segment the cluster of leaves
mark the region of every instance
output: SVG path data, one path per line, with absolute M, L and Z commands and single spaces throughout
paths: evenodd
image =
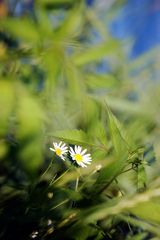
M 20 19 L 9 17 L 1 21 L 0 50 L 0 104 L 1 108 L 0 129 L 0 157 L 1 161 L 0 194 L 0 239 L 73 239 L 77 240 L 92 239 L 160 239 L 160 185 L 158 155 L 158 145 L 160 141 L 158 134 L 160 125 L 158 116 L 158 89 L 153 93 L 147 93 L 147 101 L 144 94 L 140 94 L 139 99 L 133 102 L 128 100 L 128 96 L 134 91 L 129 74 L 130 67 L 126 69 L 126 63 L 119 43 L 103 32 L 105 28 L 91 9 L 86 10 L 83 2 L 65 1 L 69 7 L 63 12 L 64 18 L 54 26 L 51 21 L 53 16 L 59 13 L 59 8 L 49 1 L 41 1 L 37 4 L 35 20 L 24 17 Z M 76 144 L 87 147 L 92 154 L 93 164 L 86 169 L 68 168 L 68 164 L 53 156 L 49 150 L 53 140 L 62 140 L 71 145 Z M 84 41 L 86 28 L 93 28 L 99 30 L 103 40 L 101 44 L 90 46 Z M 105 57 L 110 64 L 112 71 L 100 75 L 93 71 L 96 64 Z M 53 8 L 46 8 L 46 4 L 52 4 Z M 80 176 L 78 187 L 76 179 Z M 124 123 L 119 122 L 116 116 Z M 102 165 L 101 169 L 97 166 Z

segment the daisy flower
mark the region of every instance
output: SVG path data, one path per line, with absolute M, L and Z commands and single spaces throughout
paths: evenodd
M 69 152 L 72 158 L 79 166 L 83 167 L 87 167 L 86 163 L 87 164 L 91 164 L 92 159 L 91 158 L 91 154 L 86 154 L 87 150 L 88 149 L 84 149 L 84 151 L 81 146 L 75 146 L 74 149 L 71 147 L 70 146 L 70 150 Z
M 55 148 L 51 148 L 50 146 L 50 150 L 55 152 L 55 154 L 59 156 L 64 162 L 65 160 L 65 155 L 67 154 L 68 150 L 68 148 L 65 143 L 59 142 L 60 143 L 53 142 L 53 147 Z

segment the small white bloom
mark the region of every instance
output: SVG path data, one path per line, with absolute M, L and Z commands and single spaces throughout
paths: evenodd
M 70 151 L 69 151 L 71 156 L 74 161 L 76 161 L 77 164 L 82 167 L 87 167 L 86 163 L 87 164 L 91 164 L 92 159 L 91 158 L 91 154 L 86 154 L 87 150 L 88 149 L 84 149 L 84 151 L 81 146 L 75 146 L 74 149 L 71 147 L 70 146 Z
M 59 142 L 60 143 L 53 142 L 53 144 L 54 148 L 51 148 L 50 146 L 50 150 L 55 152 L 56 154 L 57 155 L 63 160 L 65 161 L 65 155 L 67 154 L 68 150 L 68 148 L 65 143 Z

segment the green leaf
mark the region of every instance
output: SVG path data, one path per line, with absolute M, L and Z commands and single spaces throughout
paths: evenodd
M 118 120 L 113 114 L 107 106 L 107 111 L 108 115 L 109 125 L 110 134 L 113 146 L 117 154 L 117 156 L 122 156 L 127 157 L 128 153 L 129 147 L 125 139 L 125 135 L 120 123 L 119 122 Z
M 112 54 L 118 49 L 119 45 L 117 41 L 111 40 L 112 41 L 108 41 L 100 45 L 93 46 L 85 51 L 79 54 L 74 56 L 74 62 L 78 65 L 82 65 L 95 61 L 99 60 L 104 57 L 106 57 L 110 54 Z
M 88 142 L 88 138 L 86 134 L 86 133 L 81 130 L 73 129 L 75 130 L 68 130 L 56 131 L 52 134 L 53 133 L 49 134 L 49 135 L 55 138 L 62 140 L 71 144 L 76 144 L 87 145 L 85 144 L 89 145 L 93 145 L 92 144 Z
M 66 195 L 67 197 L 75 201 L 77 201 L 81 199 L 81 194 L 78 192 L 72 189 L 66 188 L 62 188 L 62 190 Z
M 153 198 L 152 200 L 146 201 L 140 202 L 142 203 L 137 204 L 133 207 L 129 209 L 130 212 L 135 215 L 141 218 L 146 220 L 147 221 L 155 222 L 156 223 L 160 224 L 160 206 L 159 199 L 156 199 L 159 201 L 155 201 Z
M 91 222 L 104 219 L 112 215 L 117 215 L 121 213 L 126 213 L 126 211 L 131 213 L 137 216 L 138 217 L 143 219 L 149 222 L 160 223 L 160 205 L 159 201 L 160 197 L 160 189 L 155 189 L 153 190 L 147 191 L 147 192 L 136 195 L 129 198 L 118 199 L 118 198 L 103 203 L 89 208 L 82 213 L 82 215 L 87 222 Z
M 135 217 L 135 216 L 127 214 L 119 214 L 117 217 L 117 218 L 126 222 L 132 227 L 134 227 L 134 226 L 142 229 L 146 232 L 143 233 L 146 235 L 148 235 L 148 232 L 152 233 L 156 235 L 157 235 L 158 238 L 154 238 L 154 240 L 158 240 L 160 236 L 160 232 L 159 225 L 157 224 L 150 223 L 148 222 Z M 140 236 L 139 235 L 130 236 L 130 237 L 128 236 L 127 240 L 131 239 L 132 240 L 132 239 L 137 240 L 141 239 L 141 237 L 140 239 L 141 233 Z M 142 237 L 143 240 L 144 238 Z
M 113 181 L 119 174 L 125 166 L 127 160 L 128 154 L 128 146 L 122 135 L 124 135 L 122 131 L 119 126 L 120 126 L 120 122 L 119 124 L 118 121 L 112 113 L 108 107 L 107 108 L 108 118 L 108 122 L 110 133 L 111 138 L 113 146 L 115 150 L 115 155 L 113 160 L 105 167 L 101 170 L 94 187 L 93 188 L 92 192 L 94 193 L 92 194 L 98 194 L 104 191 Z
M 126 240 L 142 240 L 147 239 L 147 237 L 148 233 L 147 232 L 143 233 L 136 234 L 133 236 L 134 235 L 131 236 L 130 234 L 128 235 Z
M 0 88 L 1 92 L 0 97 L 0 126 L 1 124 L 0 131 L 0 136 L 4 136 L 7 132 L 9 127 L 9 122 L 13 109 L 15 102 L 15 94 L 14 90 L 13 83 L 6 79 L 1 79 L 0 84 Z
M 86 83 L 88 87 L 96 91 L 97 90 L 100 88 L 101 89 L 114 87 L 119 84 L 115 77 L 112 75 L 107 74 L 103 75 L 98 75 L 88 74 L 86 77 Z
M 42 4 L 40 5 L 44 6 L 52 4 L 53 6 L 59 4 L 63 4 L 61 5 L 65 4 L 68 4 L 73 2 L 73 0 L 53 0 L 55 1 L 51 0 L 39 0 L 38 3 L 38 4 Z
M 93 187 L 91 191 L 93 195 L 96 195 L 101 193 L 109 187 L 110 185 L 116 178 L 122 170 L 124 166 L 124 161 L 123 157 L 121 161 L 114 161 L 109 163 L 108 162 L 106 167 L 102 168 L 99 174 L 96 182 Z
M 43 116 L 42 109 L 39 103 L 36 98 L 29 94 L 26 90 L 22 85 L 18 85 L 18 99 L 17 118 L 18 124 L 16 134 L 17 134 L 17 138 L 19 141 L 20 150 L 19 155 L 19 159 L 26 170 L 31 173 L 37 171 L 38 167 L 42 164 L 43 156 L 43 152 L 42 143 L 43 145 L 42 126 Z
M 104 146 L 107 150 L 108 148 L 108 141 L 106 132 L 106 128 L 105 128 L 103 123 L 95 117 L 92 118 L 92 123 L 90 123 L 89 130 L 89 135 L 93 137 L 92 138 L 96 140 L 97 142 L 98 140 L 98 144 L 103 145 L 103 148 Z
M 7 154 L 8 148 L 8 146 L 6 142 L 2 140 L 0 142 L 0 160 L 4 158 L 3 157 Z
M 14 19 L 9 18 L 6 20 L 1 22 L 1 25 L 3 28 L 14 36 L 24 40 L 28 42 L 29 41 L 30 43 L 37 42 L 40 40 L 40 37 L 37 26 L 36 27 L 35 23 L 30 20 L 26 18 L 22 19 Z
M 82 28 L 83 22 L 83 17 L 82 10 L 81 6 L 74 8 L 74 10 L 70 12 L 69 13 L 63 24 L 59 29 L 60 30 L 56 31 L 55 38 L 61 40 L 66 40 L 66 38 L 74 38 L 78 35 L 80 34 Z

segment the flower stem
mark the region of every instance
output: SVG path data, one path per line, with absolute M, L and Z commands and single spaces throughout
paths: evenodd
M 78 190 L 79 178 L 80 177 L 77 177 L 75 186 L 75 190 L 77 193 Z
M 70 169 L 67 169 L 66 171 L 53 181 L 51 181 L 50 185 L 54 184 L 64 176 Z
M 53 161 L 52 159 L 51 161 L 44 173 L 42 174 L 40 178 L 43 178 L 45 174 L 49 171 L 52 165 Z
M 50 210 L 53 210 L 66 203 L 70 200 L 68 199 L 67 199 L 63 201 L 57 205 L 51 208 Z

